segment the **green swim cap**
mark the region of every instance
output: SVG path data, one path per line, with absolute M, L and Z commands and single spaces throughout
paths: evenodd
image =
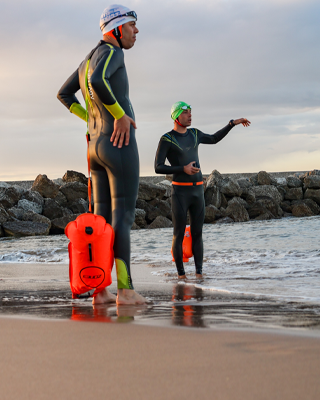
M 184 102 L 180 101 L 179 101 L 175 103 L 174 103 L 171 108 L 171 117 L 174 121 L 175 120 L 180 116 L 183 111 L 188 109 L 191 110 L 191 106 Z

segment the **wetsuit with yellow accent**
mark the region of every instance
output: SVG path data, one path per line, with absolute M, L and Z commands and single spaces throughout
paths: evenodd
M 192 128 L 187 130 L 184 134 L 179 133 L 174 130 L 163 135 L 160 140 L 157 151 L 155 161 L 155 172 L 161 174 L 173 174 L 173 181 L 180 183 L 193 183 L 192 186 L 172 185 L 172 218 L 174 229 L 172 245 L 172 249 L 178 273 L 178 275 L 185 275 L 183 263 L 182 245 L 186 224 L 188 210 L 190 217 L 190 224 L 192 240 L 192 248 L 197 274 L 202 274 L 203 252 L 202 230 L 204 219 L 205 206 L 203 185 L 195 185 L 203 180 L 201 171 L 193 175 L 189 175 L 184 172 L 184 166 L 188 165 L 190 162 L 195 161 L 196 167 L 200 168 L 198 152 L 198 147 L 200 143 L 207 144 L 216 144 L 225 137 L 233 127 L 229 124 L 219 131 L 212 135 L 204 133 L 197 129 Z M 165 165 L 166 158 L 171 165 Z
M 110 139 L 114 129 L 114 120 L 119 119 L 125 114 L 134 119 L 134 114 L 129 97 L 129 87 L 122 49 L 111 45 L 101 39 L 96 48 L 92 50 L 79 67 L 69 78 L 61 88 L 58 94 L 58 98 L 70 111 L 86 121 L 87 115 L 86 111 L 80 104 L 75 95 L 80 88 L 85 99 L 86 97 L 86 88 L 85 79 L 86 71 L 88 67 L 88 122 L 90 137 L 89 149 L 94 201 L 94 213 L 102 216 L 113 226 L 115 233 L 114 251 L 117 270 L 118 288 L 133 289 L 130 268 L 130 231 L 135 215 L 135 205 L 138 192 L 139 178 L 139 158 L 134 127 L 130 126 L 130 138 L 129 145 L 121 148 L 114 146 Z

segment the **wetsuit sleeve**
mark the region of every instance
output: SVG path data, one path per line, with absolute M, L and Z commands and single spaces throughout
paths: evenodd
M 182 166 L 171 166 L 165 165 L 165 162 L 166 158 L 171 146 L 171 142 L 164 136 L 160 140 L 156 154 L 155 161 L 155 172 L 159 174 L 172 174 L 184 172 L 184 167 Z
M 225 127 L 213 134 L 206 134 L 198 130 L 198 133 L 199 143 L 208 144 L 215 144 L 222 140 L 229 132 L 232 128 L 230 125 L 231 124 L 229 124 L 225 126 Z
M 63 85 L 59 91 L 57 96 L 60 101 L 74 114 L 85 121 L 87 121 L 87 114 L 86 110 L 82 107 L 80 103 L 74 94 L 80 89 L 79 78 L 79 74 L 77 69 L 67 80 Z
M 120 119 L 125 113 L 116 98 L 113 92 L 110 82 L 110 78 L 119 68 L 123 67 L 124 63 L 123 54 L 124 53 L 116 51 L 111 45 L 107 45 L 110 47 L 110 51 L 105 54 L 99 62 L 96 67 L 90 78 L 90 82 L 93 88 L 97 94 L 104 106 L 116 120 Z

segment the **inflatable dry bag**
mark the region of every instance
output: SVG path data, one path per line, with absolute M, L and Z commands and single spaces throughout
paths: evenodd
M 182 245 L 183 258 L 183 262 L 188 262 L 191 257 L 193 256 L 192 249 L 192 240 L 190 227 L 191 226 L 187 225 L 185 230 L 184 237 Z M 172 248 L 171 250 L 172 257 L 172 261 L 175 261 L 173 255 Z
M 65 229 L 65 235 L 69 238 L 70 242 L 68 246 L 69 256 L 69 269 L 70 285 L 73 298 L 77 298 L 81 295 L 88 292 L 88 296 L 94 296 L 112 283 L 111 273 L 114 260 L 113 246 L 114 242 L 114 232 L 112 227 L 108 224 L 102 216 L 89 213 L 85 213 L 78 216 L 76 220 L 69 223 Z

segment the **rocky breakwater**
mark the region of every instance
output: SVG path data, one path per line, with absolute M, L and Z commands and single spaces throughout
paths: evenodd
M 66 225 L 80 214 L 88 211 L 88 195 L 87 178 L 83 174 L 73 171 L 67 171 L 63 178 L 52 181 L 45 175 L 38 175 L 31 188 L 27 189 L 20 185 L 11 185 L 4 182 L 0 182 L 0 236 L 31 236 L 63 233 Z
M 320 170 L 315 170 L 299 175 L 276 178 L 264 171 L 254 174 L 249 178 L 242 177 L 237 179 L 222 176 L 218 171 L 214 170 L 204 181 L 205 199 L 205 223 L 222 223 L 245 222 L 251 220 L 266 220 L 287 217 L 302 217 L 320 215 Z M 157 184 L 149 183 L 140 183 L 139 194 L 136 206 L 136 215 L 134 229 L 143 228 L 156 228 L 172 226 L 172 219 L 170 202 L 171 190 L 171 182 L 167 179 Z
M 251 220 L 265 220 L 284 217 L 300 217 L 320 215 L 320 170 L 315 170 L 299 175 L 295 174 L 290 176 L 276 178 L 264 171 L 254 174 L 250 178 L 244 177 L 237 178 L 224 176 L 215 170 L 204 180 L 205 200 L 205 223 L 222 223 L 243 222 Z M 79 215 L 88 211 L 88 195 L 87 178 L 83 174 L 73 171 L 68 171 L 61 179 L 51 180 L 45 175 L 38 175 L 34 182 L 27 188 L 23 185 L 0 182 L 0 236 L 32 236 L 37 235 L 60 234 L 64 233 L 65 226 Z M 135 212 L 135 220 L 131 229 L 172 227 L 171 196 L 172 185 L 169 177 L 155 184 L 160 177 L 150 179 L 141 178 Z

